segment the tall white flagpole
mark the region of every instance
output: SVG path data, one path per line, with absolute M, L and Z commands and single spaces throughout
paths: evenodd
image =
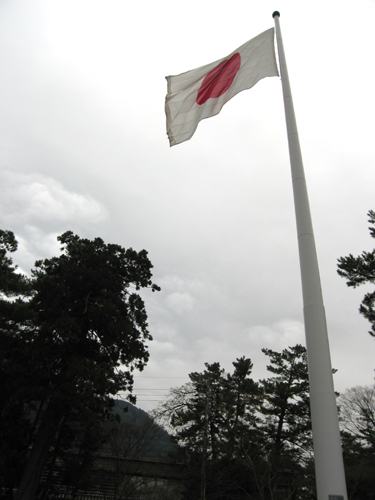
M 280 13 L 276 11 L 273 15 L 275 23 L 287 129 L 297 228 L 303 298 L 305 331 L 308 361 L 311 413 L 317 492 L 318 500 L 347 500 L 347 496 L 335 393 L 334 390 L 326 321 L 316 250 L 306 184 L 298 133 L 279 22 Z

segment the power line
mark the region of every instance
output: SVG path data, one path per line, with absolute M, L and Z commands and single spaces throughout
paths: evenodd
M 143 399 L 137 398 L 137 402 L 150 402 L 154 401 L 155 402 L 161 402 L 165 400 L 163 399 Z
M 145 376 L 134 375 L 134 378 L 147 379 L 188 379 L 190 378 L 186 376 L 184 377 L 164 376 L 163 377 Z

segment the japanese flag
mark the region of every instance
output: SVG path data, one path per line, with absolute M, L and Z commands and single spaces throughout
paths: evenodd
M 181 143 L 191 138 L 201 120 L 218 114 L 225 103 L 241 91 L 252 87 L 260 80 L 266 77 L 279 76 L 274 49 L 274 27 L 262 33 L 243 45 L 226 57 L 215 62 L 181 74 L 167 77 L 168 91 L 166 98 L 165 107 L 167 122 L 167 133 L 171 146 Z

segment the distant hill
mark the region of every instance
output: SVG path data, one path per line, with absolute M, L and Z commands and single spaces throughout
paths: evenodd
M 124 458 L 142 460 L 146 460 L 167 461 L 170 454 L 177 449 L 177 445 L 173 441 L 169 435 L 164 429 L 154 422 L 152 418 L 144 411 L 126 401 L 120 400 L 115 400 L 115 404 L 112 410 L 113 414 L 118 416 L 120 421 L 111 422 L 106 424 L 109 434 L 109 439 L 102 447 L 101 454 L 108 456 L 115 456 L 119 458 Z

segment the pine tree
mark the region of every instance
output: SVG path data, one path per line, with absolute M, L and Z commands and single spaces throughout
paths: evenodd
M 290 488 L 295 490 L 297 479 L 303 477 L 301 470 L 310 464 L 312 452 L 312 442 L 309 400 L 309 391 L 306 349 L 302 345 L 297 345 L 284 350 L 280 353 L 267 348 L 261 351 L 271 359 L 267 369 L 273 376 L 260 382 L 264 393 L 264 403 L 261 411 L 264 416 L 264 423 L 262 427 L 268 450 L 270 477 L 270 482 L 274 487 L 285 475 L 289 475 Z
M 249 432 L 255 425 L 257 408 L 259 408 L 259 388 L 250 376 L 253 366 L 251 360 L 243 357 L 233 362 L 234 370 L 232 374 L 226 373 L 219 363 L 205 364 L 206 368 L 202 373 L 194 372 L 189 375 L 190 383 L 171 391 L 168 401 L 160 406 L 156 412 L 156 418 L 172 427 L 177 440 L 187 453 L 188 470 L 187 485 L 187 496 L 191 498 L 216 500 L 234 498 L 241 490 L 253 488 L 243 462 L 240 458 L 244 452 L 244 442 L 248 443 Z
M 152 265 L 145 250 L 139 252 L 116 245 L 106 244 L 99 238 L 88 240 L 68 232 L 58 237 L 62 252 L 60 256 L 39 261 L 35 264 L 31 280 L 16 276 L 14 267 L 3 251 L 16 249 L 15 235 L 3 231 L 0 250 L 0 265 L 7 270 L 0 292 L 16 296 L 26 289 L 31 295 L 27 302 L 20 299 L 9 303 L 1 302 L 5 314 L 0 333 L 9 340 L 8 363 L 1 374 L 8 382 L 16 366 L 20 369 L 12 386 L 12 398 L 21 413 L 26 414 L 35 406 L 37 413 L 30 442 L 31 446 L 16 495 L 16 500 L 31 500 L 35 497 L 42 473 L 51 450 L 71 433 L 73 441 L 77 437 L 83 444 L 88 434 L 81 429 L 99 432 L 101 422 L 109 415 L 113 396 L 120 391 L 132 390 L 134 368 L 142 370 L 148 360 L 147 342 L 153 340 L 148 331 L 147 316 L 144 303 L 137 291 L 143 288 L 160 289 L 150 281 Z M 22 305 L 27 312 L 24 320 L 15 308 Z
M 355 288 L 363 284 L 375 284 L 375 249 L 370 252 L 365 251 L 359 256 L 355 257 L 351 254 L 346 257 L 340 257 L 338 260 L 338 274 L 342 277 L 346 279 L 347 286 Z M 375 291 L 366 293 L 358 311 L 371 323 L 371 328 L 369 332 L 371 336 L 375 337 Z M 371 209 L 368 214 L 370 226 L 369 229 L 371 237 L 375 239 L 375 212 Z
M 0 374 L 0 484 L 12 491 L 18 479 L 19 471 L 22 466 L 26 452 L 31 426 L 24 413 L 24 403 L 28 396 L 28 392 L 25 386 L 25 374 L 28 368 L 28 359 L 24 357 L 24 346 L 20 338 L 23 331 L 30 323 L 30 313 L 28 305 L 29 298 L 32 293 L 32 288 L 30 280 L 18 270 L 9 254 L 17 251 L 18 244 L 13 232 L 8 230 L 0 230 Z

